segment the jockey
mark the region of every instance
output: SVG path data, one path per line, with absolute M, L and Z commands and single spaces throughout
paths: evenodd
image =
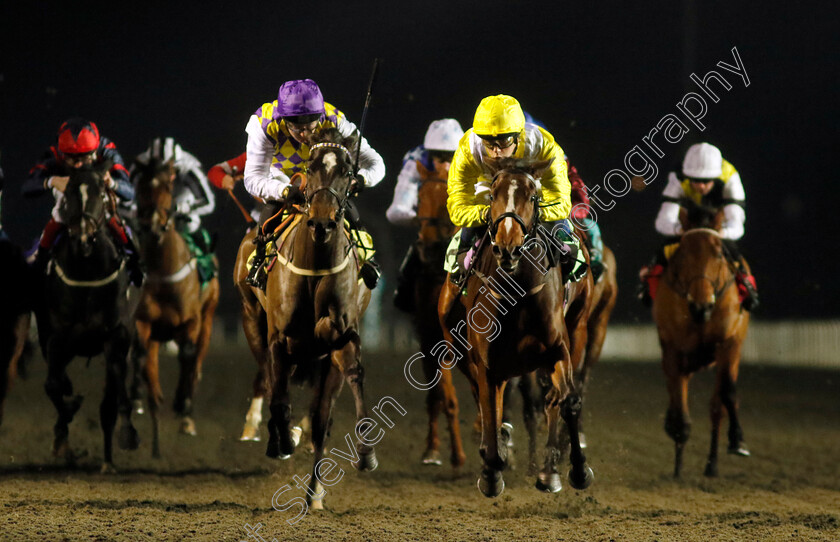
M 655 224 L 657 231 L 666 237 L 663 245 L 657 252 L 652 263 L 642 268 L 640 275 L 641 283 L 639 297 L 647 307 L 651 304 L 670 254 L 665 248 L 676 243 L 683 231 L 679 216 L 681 205 L 692 204 L 723 211 L 723 221 L 720 232 L 727 257 L 736 267 L 735 277 L 743 307 L 750 312 L 759 305 L 755 279 L 749 272 L 748 267 L 735 242 L 743 236 L 745 217 L 744 207 L 745 193 L 739 174 L 731 164 L 723 159 L 719 149 L 707 143 L 700 143 L 691 146 L 684 157 L 681 175 L 674 171 L 669 174 L 668 183 L 663 193 L 662 202 Z
M 303 195 L 297 186 L 291 185 L 291 176 L 303 170 L 315 134 L 326 128 L 336 128 L 346 138 L 358 131 L 355 125 L 347 119 L 341 111 L 325 101 L 317 84 L 311 79 L 287 81 L 280 86 L 277 100 L 263 104 L 251 117 L 245 129 L 248 136 L 244 183 L 247 190 L 252 196 L 273 203 L 266 206 L 262 222 L 277 212 L 281 201 L 302 201 Z M 381 157 L 362 137 L 359 161 L 360 168 L 350 186 L 350 195 L 356 195 L 366 186 L 376 186 L 384 176 L 385 168 Z M 247 279 L 248 284 L 261 288 L 259 269 L 264 258 L 267 238 L 260 232 L 255 239 L 256 257 Z M 374 288 L 380 276 L 379 267 L 371 258 L 362 264 L 360 275 L 369 289 Z M 346 218 L 352 228 L 361 229 L 360 218 L 353 202 L 348 200 Z
M 486 160 L 510 157 L 543 160 L 552 160 L 550 168 L 541 180 L 541 222 L 566 244 L 576 246 L 577 242 L 571 234 L 572 225 L 568 218 L 571 209 L 570 186 L 564 153 L 549 132 L 535 124 L 527 123 L 519 102 L 511 96 L 498 95 L 484 98 L 477 107 L 472 128 L 464 134 L 455 153 L 448 177 L 448 197 L 447 205 L 452 223 L 462 227 L 458 252 L 458 272 L 451 274 L 451 280 L 460 286 L 466 275 L 465 258 L 477 235 L 486 231 L 489 208 L 489 190 L 493 175 L 486 164 Z
M 178 218 L 183 220 L 182 228 L 187 232 L 200 250 L 205 254 L 209 254 L 213 249 L 209 234 L 201 226 L 201 216 L 211 214 L 215 208 L 215 197 L 201 168 L 201 162 L 191 154 L 183 150 L 179 144 L 171 137 L 163 138 L 159 137 L 152 140 L 149 148 L 135 158 L 136 164 L 131 167 L 130 177 L 134 183 L 139 170 L 136 165 L 147 166 L 151 158 L 163 162 L 172 160 L 176 170 L 173 191 L 173 201 Z
M 419 185 L 426 179 L 437 178 L 446 181 L 453 155 L 464 132 L 457 120 L 449 118 L 433 121 L 428 128 L 422 144 L 407 152 L 403 158 L 403 166 L 398 177 L 392 202 L 386 213 L 387 219 L 393 224 L 400 226 L 409 226 L 413 225 L 417 210 Z M 400 267 L 394 303 L 397 308 L 409 312 L 413 310 L 413 285 L 416 271 L 420 265 L 419 257 L 414 243 L 411 243 Z
M 587 245 L 590 255 L 590 266 L 594 280 L 596 283 L 603 272 L 603 245 L 599 226 L 595 220 L 590 217 L 590 207 L 587 187 L 575 167 L 570 164 L 568 156 L 565 157 L 571 189 L 571 196 L 572 206 L 571 215 L 573 219 L 581 228 L 586 230 Z
M 79 118 L 73 118 L 63 122 L 58 131 L 56 145 L 50 147 L 43 157 L 31 170 L 22 188 L 23 195 L 33 197 L 38 196 L 51 189 L 56 200 L 51 217 L 42 234 L 34 260 L 34 267 L 40 271 L 45 269 L 52 247 L 58 235 L 64 228 L 60 211 L 64 191 L 69 181 L 69 170 L 110 161 L 112 165 L 105 177 L 106 187 L 114 192 L 121 201 L 132 201 L 135 192 L 128 180 L 128 174 L 122 158 L 113 142 L 101 136 L 95 123 Z M 118 215 L 112 214 L 107 225 L 118 247 L 126 254 L 130 280 L 138 287 L 142 282 L 143 276 L 139 263 L 139 254 Z
M 236 183 L 243 180 L 247 154 L 247 152 L 244 152 L 236 157 L 219 163 L 210 168 L 207 175 L 210 182 L 218 189 L 233 190 Z M 259 217 L 265 205 L 260 201 L 255 199 L 256 203 L 250 214 L 254 222 L 259 222 Z

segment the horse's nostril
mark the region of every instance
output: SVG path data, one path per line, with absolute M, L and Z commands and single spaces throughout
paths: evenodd
M 520 246 L 518 246 L 514 248 L 512 252 L 513 256 L 518 257 L 520 257 L 522 252 L 522 247 Z
M 310 228 L 314 228 L 315 226 L 315 222 L 313 219 L 309 219 L 307 222 L 307 226 Z
M 501 248 L 497 245 L 493 245 L 492 250 L 493 254 L 497 256 L 501 255 Z
M 337 223 L 333 220 L 329 220 L 326 227 L 327 230 L 333 230 L 337 227 Z

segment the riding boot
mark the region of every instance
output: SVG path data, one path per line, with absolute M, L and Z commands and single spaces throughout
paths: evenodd
M 258 232 L 253 241 L 255 248 L 255 254 L 248 275 L 245 280 L 249 285 L 264 291 L 266 286 L 266 275 L 259 272 L 264 265 L 267 237 Z
M 414 286 L 416 278 L 416 271 L 420 264 L 418 251 L 415 244 L 412 243 L 399 269 L 399 273 L 397 281 L 397 287 L 394 294 L 394 306 L 400 310 L 409 313 L 413 312 L 415 308 L 414 299 Z
M 466 260 L 468 254 L 470 250 L 469 246 L 465 247 L 459 247 L 456 257 L 457 266 L 455 271 L 450 274 L 450 281 L 457 286 L 461 288 L 468 275 L 468 272 Z
M 640 281 L 637 287 L 637 297 L 645 307 L 650 308 L 657 292 L 659 280 L 664 272 L 665 268 L 663 264 L 659 262 L 659 258 L 655 258 L 650 264 L 646 265 L 640 270 L 639 277 Z
M 373 290 L 376 286 L 381 275 L 381 269 L 377 262 L 371 257 L 363 263 L 359 271 L 359 275 L 368 289 Z
M 758 307 L 759 303 L 758 293 L 754 276 L 745 274 L 742 270 L 736 273 L 736 281 L 741 303 L 744 309 L 751 312 Z

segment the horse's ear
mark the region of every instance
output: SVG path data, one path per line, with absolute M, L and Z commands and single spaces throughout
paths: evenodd
M 541 179 L 546 172 L 550 167 L 554 160 L 553 158 L 547 160 L 535 162 L 531 164 L 530 169 L 532 176 L 536 179 Z
M 488 168 L 494 177 L 500 170 L 504 169 L 504 165 L 503 161 L 504 159 L 493 158 L 485 158 L 484 163 Z

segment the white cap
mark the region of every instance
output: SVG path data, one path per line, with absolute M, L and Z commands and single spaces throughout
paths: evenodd
M 457 120 L 449 118 L 433 121 L 430 125 L 425 136 L 423 144 L 426 150 L 431 150 L 453 152 L 457 149 L 459 140 L 463 137 L 464 132 Z
M 161 161 L 167 161 L 171 159 L 175 162 L 179 162 L 182 157 L 182 150 L 179 144 L 176 143 L 173 138 L 168 137 L 166 138 L 155 138 L 150 145 L 150 157 L 158 159 Z
M 700 143 L 691 146 L 688 150 L 682 164 L 683 173 L 686 177 L 704 179 L 713 179 L 720 178 L 722 174 L 723 159 L 720 150 L 716 147 L 707 143 Z

